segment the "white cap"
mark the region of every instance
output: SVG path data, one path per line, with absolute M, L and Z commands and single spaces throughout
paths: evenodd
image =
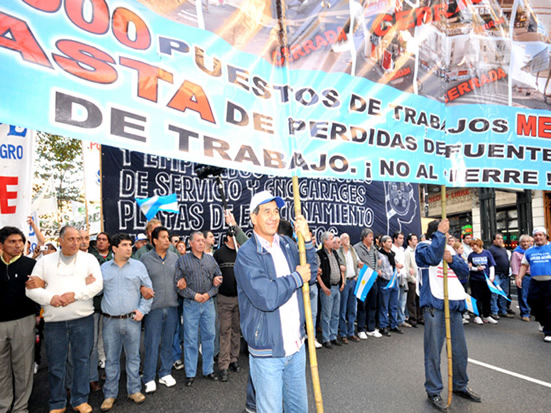
M 141 233 L 137 235 L 136 240 L 137 241 L 146 240 L 148 239 L 146 235 L 142 233 Z
M 533 235 L 535 235 L 537 233 L 544 233 L 542 234 L 547 235 L 547 231 L 545 227 L 535 227 L 533 231 Z
M 54 242 L 50 241 L 46 242 L 44 246 L 47 247 L 49 245 L 50 245 L 57 251 L 58 248 Z
M 251 213 L 260 205 L 273 201 L 275 201 L 278 207 L 281 208 L 286 205 L 284 201 L 281 197 L 273 196 L 271 192 L 267 191 L 261 191 L 253 196 L 250 203 L 249 213 Z

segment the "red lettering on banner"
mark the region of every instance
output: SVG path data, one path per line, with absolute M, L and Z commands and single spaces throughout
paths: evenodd
M 93 9 L 92 13 L 92 20 L 88 23 L 83 16 L 84 9 L 84 0 L 74 0 L 72 1 L 65 1 L 65 11 L 71 22 L 81 29 L 94 34 L 105 34 L 109 29 L 110 20 L 109 15 L 109 10 L 105 0 L 89 0 Z
M 50 12 L 50 13 L 58 11 L 61 6 L 61 0 L 23 0 L 23 2 L 36 9 L 45 12 Z
M 51 68 L 53 68 L 48 58 L 33 35 L 26 22 L 1 12 L 0 13 L 0 42 L 0 46 L 20 53 L 23 60 Z M 11 38 L 5 36 L 10 33 Z
M 18 177 L 0 176 L 0 214 L 14 214 L 16 211 L 16 206 L 10 206 L 8 201 L 13 199 L 17 199 L 17 192 L 12 191 L 8 191 L 8 186 L 18 185 Z
M 116 63 L 112 57 L 108 54 L 95 47 L 71 40 L 61 40 L 56 43 L 59 50 L 69 57 L 53 54 L 53 58 L 62 69 L 80 78 L 94 82 L 104 84 L 114 83 L 118 77 L 117 70 L 109 65 Z
M 452 101 L 468 93 L 473 92 L 476 88 L 480 88 L 485 85 L 491 83 L 495 82 L 499 80 L 507 77 L 507 75 L 501 67 L 497 69 L 491 70 L 487 73 L 482 73 L 479 78 L 472 78 L 455 86 L 447 91 L 445 97 L 445 102 L 447 103 Z
M 125 46 L 138 50 L 144 50 L 150 47 L 151 43 L 151 35 L 148 27 L 144 21 L 137 15 L 128 9 L 120 7 L 115 10 L 113 14 L 113 33 L 118 41 Z M 131 40 L 128 35 L 129 22 L 134 25 L 136 32 L 136 40 Z
M 185 112 L 188 108 L 200 114 L 201 119 L 214 123 L 216 122 L 208 99 L 204 91 L 200 86 L 189 81 L 184 81 L 180 88 L 173 97 L 167 106 L 180 111 Z
M 156 103 L 158 100 L 158 84 L 160 79 L 172 84 L 173 82 L 173 74 L 162 69 L 156 66 L 149 65 L 148 63 L 142 62 L 130 58 L 120 57 L 120 64 L 122 65 L 137 70 L 138 74 L 138 86 L 137 88 L 139 97 L 152 101 Z
M 527 136 L 545 138 L 551 138 L 551 117 L 547 116 L 536 116 L 532 115 L 528 116 L 519 113 L 517 116 L 517 135 L 523 136 Z

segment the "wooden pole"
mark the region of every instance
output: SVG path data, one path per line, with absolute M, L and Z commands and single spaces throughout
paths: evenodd
M 324 411 L 320 384 L 316 351 L 315 346 L 316 337 L 315 336 L 315 327 L 313 323 L 311 308 L 309 284 L 305 282 L 302 287 L 305 314 L 308 340 L 308 348 L 311 371 L 316 409 L 317 413 L 321 413 Z M 292 178 L 295 216 L 301 215 L 301 207 L 298 184 L 298 176 L 293 176 Z M 301 233 L 297 233 L 300 264 L 303 265 L 307 263 L 304 239 Z
M 443 259 L 443 276 L 444 298 L 445 327 L 448 364 L 448 389 L 447 408 L 451 405 L 452 400 L 453 382 L 453 370 L 452 347 L 451 337 L 450 314 L 449 303 L 448 280 L 448 267 L 447 262 Z M 441 185 L 441 199 L 442 219 L 446 219 L 446 185 Z M 445 241 L 447 245 L 447 240 L 445 240 Z

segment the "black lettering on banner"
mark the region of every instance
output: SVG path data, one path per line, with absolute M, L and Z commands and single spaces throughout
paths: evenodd
M 111 134 L 117 136 L 141 142 L 146 142 L 147 138 L 144 136 L 129 132 L 129 130 L 133 130 L 141 132 L 145 132 L 146 130 L 145 126 L 147 123 L 147 117 L 139 115 L 116 108 L 112 108 L 111 115 Z
M 61 123 L 87 129 L 92 129 L 100 126 L 102 122 L 103 118 L 101 111 L 98 106 L 88 100 L 74 96 L 69 95 L 62 92 L 56 91 L 55 94 L 55 122 Z
M 387 176 L 389 177 L 393 177 L 397 176 L 403 178 L 407 178 L 410 173 L 410 167 L 408 163 L 404 161 L 400 161 L 396 162 L 395 160 L 389 159 L 390 160 L 381 159 L 380 162 L 380 169 L 379 167 L 381 177 Z

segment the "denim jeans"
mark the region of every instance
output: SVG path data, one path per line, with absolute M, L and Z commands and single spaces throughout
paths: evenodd
M 92 382 L 99 381 L 98 364 L 99 360 L 98 349 L 99 331 L 101 323 L 101 313 L 96 312 L 93 314 L 94 322 L 94 332 L 93 345 L 90 357 L 90 368 L 89 381 Z
M 356 301 L 356 297 L 354 294 L 354 290 L 356 286 L 356 280 L 352 278 L 346 280 L 345 287 L 341 293 L 340 304 L 340 325 L 339 323 L 340 335 L 343 337 L 353 336 L 355 333 L 355 325 L 357 306 Z
M 90 354 L 93 346 L 94 324 L 93 314 L 87 317 L 71 320 L 45 323 L 45 339 L 48 364 L 48 375 L 50 395 L 49 404 L 49 410 L 62 409 L 66 406 L 67 396 L 65 385 L 65 367 L 70 344 L 71 349 L 73 368 L 73 379 L 71 389 L 71 406 L 77 406 L 88 401 L 89 387 Z
M 252 382 L 251 371 L 249 371 L 248 379 L 247 382 L 246 397 L 246 401 L 245 405 L 246 409 L 247 410 L 251 412 L 256 412 L 256 397 L 255 388 Z
M 215 312 L 214 301 L 211 299 L 203 303 L 185 298 L 183 311 L 184 317 L 184 359 L 186 374 L 187 377 L 195 377 L 197 371 L 199 336 L 199 329 L 200 331 L 202 350 L 202 367 L 203 375 L 207 375 L 213 373 L 215 329 Z
M 405 291 L 405 287 L 398 287 L 398 300 L 397 321 L 398 326 L 399 325 L 406 321 L 406 311 L 407 295 L 407 291 Z
M 445 320 L 444 311 L 425 307 L 424 310 L 424 348 L 425 370 L 425 385 L 426 391 L 429 396 L 440 395 L 443 386 L 440 368 L 441 364 L 440 357 L 445 338 Z M 452 349 L 453 367 L 453 390 L 464 391 L 468 384 L 467 367 L 468 354 L 463 325 L 462 314 L 457 311 L 450 311 L 450 318 Z
M 181 359 L 182 354 L 183 350 L 183 337 L 184 333 L 183 326 L 183 298 L 179 296 L 178 301 L 178 316 L 177 320 L 178 320 L 174 337 L 172 349 L 172 355 L 173 363 Z
M 529 275 L 525 275 L 522 280 L 522 288 L 518 290 L 518 300 L 520 311 L 520 317 L 530 317 L 531 309 L 528 303 L 528 296 L 530 285 L 531 278 Z
M 318 308 L 318 298 L 319 290 L 317 282 L 316 284 L 311 285 L 309 286 L 310 296 L 311 308 L 313 325 L 314 327 L 314 332 L 316 331 L 316 327 Z
M 249 356 L 250 371 L 256 392 L 256 406 L 258 412 L 267 413 L 273 413 L 282 412 L 282 406 L 285 412 L 302 413 L 308 412 L 308 403 L 306 383 L 306 374 L 305 370 L 306 364 L 305 347 L 303 344 L 299 351 L 292 355 L 278 358 L 273 357 L 261 358 Z
M 507 313 L 507 301 L 504 297 L 494 293 L 492 293 L 490 306 L 491 310 L 491 314 L 496 314 L 501 315 Z M 509 275 L 496 274 L 495 276 L 494 283 L 496 286 L 500 286 L 507 296 L 509 292 Z
M 337 337 L 339 320 L 340 302 L 340 296 L 339 285 L 333 285 L 330 290 L 332 295 L 328 296 L 323 292 L 320 292 L 321 312 L 322 341 L 325 342 L 335 340 Z
M 357 300 L 357 320 L 358 332 L 372 332 L 377 328 L 376 322 L 378 294 L 378 284 L 376 281 L 368 293 L 366 298 L 364 302 Z
M 121 356 L 122 349 L 124 349 L 126 363 L 127 385 L 127 391 L 128 395 L 136 393 L 141 390 L 141 383 L 139 374 L 140 364 L 140 353 L 141 323 L 130 319 L 116 319 L 110 318 L 103 316 L 103 338 L 106 355 L 106 363 L 105 367 L 106 379 L 104 386 L 103 385 L 104 398 L 117 398 L 119 387 Z
M 386 328 L 390 326 L 391 329 L 396 328 L 398 324 L 397 320 L 398 304 L 398 293 L 399 287 L 395 285 L 394 287 L 387 289 L 383 288 L 388 285 L 389 281 L 379 278 L 377 281 L 378 285 L 379 301 L 379 320 L 380 328 Z
M 177 307 L 166 307 L 153 310 L 145 317 L 144 326 L 144 339 L 145 357 L 143 369 L 143 379 L 144 383 L 155 380 L 158 360 L 160 353 L 161 365 L 159 372 L 159 377 L 163 377 L 170 374 L 172 369 L 172 345 L 177 323 Z

